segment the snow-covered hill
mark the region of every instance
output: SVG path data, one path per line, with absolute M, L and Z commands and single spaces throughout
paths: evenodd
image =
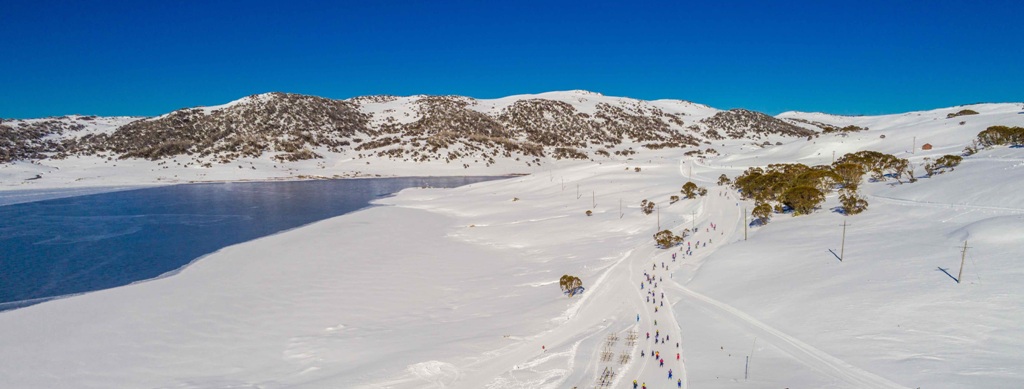
M 366 96 L 343 100 L 271 92 L 247 97 L 220 106 L 183 109 L 153 118 L 92 118 L 88 124 L 76 116 L 38 120 L 8 120 L 0 125 L 0 139 L 14 151 L 0 155 L 0 187 L 86 185 L 183 182 L 240 179 L 292 179 L 304 177 L 346 177 L 402 174 L 427 169 L 438 175 L 527 173 L 549 169 L 565 161 L 606 161 L 635 156 L 640 159 L 650 150 L 667 149 L 703 153 L 707 143 L 728 138 L 766 142 L 768 138 L 806 137 L 814 132 L 759 113 L 743 110 L 722 111 L 699 104 L 676 100 L 645 101 L 581 91 L 567 91 L 481 100 L 458 96 Z
M 527 176 L 451 189 L 410 189 L 377 202 L 383 205 L 221 250 L 170 277 L 0 313 L 0 380 L 13 388 L 108 387 L 510 388 L 630 387 L 634 379 L 650 388 L 691 388 L 782 387 L 876 388 L 1014 388 L 1024 386 L 1024 266 L 1019 263 L 1024 254 L 1024 148 L 997 147 L 966 157 L 956 170 L 907 184 L 865 181 L 859 186 L 870 206 L 864 213 L 849 217 L 832 210 L 839 205 L 834 193 L 810 216 L 775 215 L 766 226 L 748 226 L 744 214 L 753 206 L 728 187 L 715 185 L 721 173 L 733 178 L 749 167 L 781 163 L 826 164 L 848 152 L 876 149 L 921 164 L 928 158 L 959 153 L 979 132 L 992 125 L 1024 126 L 1020 104 L 984 104 L 878 117 L 845 117 L 808 113 L 784 113 L 778 119 L 817 131 L 856 125 L 863 130 L 796 137 L 769 133 L 758 138 L 708 140 L 699 153 L 677 148 L 652 149 L 594 160 L 550 160 Z M 351 162 L 326 159 L 328 172 L 367 162 L 380 174 L 456 174 L 433 165 L 372 158 Z M 661 228 L 677 232 L 693 227 L 697 231 L 680 246 L 665 250 L 654 246 L 652 235 Z M 649 102 L 666 112 L 677 103 L 685 121 L 710 118 L 722 112 L 684 102 Z M 569 299 L 557 287 L 562 274 L 579 276 L 587 292 Z M 709 189 L 706 197 L 670 202 L 689 179 Z M 409 97 L 359 105 L 374 121 L 385 106 Z M 221 173 L 225 179 L 269 177 L 237 168 Z M 500 112 L 516 102 L 489 101 L 479 112 Z M 597 106 L 602 96 L 559 91 Z M 641 200 L 655 201 L 657 210 L 649 216 L 640 211 Z M 979 114 L 946 118 L 967 108 Z M 664 366 L 650 357 L 652 351 L 664 358 Z M 957 283 L 962 255 L 967 261 Z M 314 166 L 290 165 L 297 172 Z

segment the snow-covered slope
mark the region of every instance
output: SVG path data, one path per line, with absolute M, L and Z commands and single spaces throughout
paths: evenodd
M 687 155 L 677 149 L 647 150 L 643 154 L 596 161 L 560 161 L 526 176 L 450 189 L 411 189 L 378 201 L 383 205 L 225 249 L 201 259 L 175 276 L 0 313 L 0 379 L 11 387 L 200 387 L 509 388 L 630 387 L 634 379 L 650 388 L 686 387 L 1011 388 L 1024 386 L 1024 276 L 1022 234 L 1024 230 L 1024 148 L 993 148 L 968 157 L 953 171 L 901 185 L 890 182 L 863 182 L 860 189 L 870 204 L 866 212 L 848 217 L 830 210 L 839 204 L 833 193 L 816 213 L 805 216 L 776 215 L 766 226 L 746 227 L 743 214 L 753 205 L 730 188 L 714 185 L 721 173 L 733 178 L 747 167 L 798 161 L 810 165 L 831 163 L 832 151 L 880 150 L 914 161 L 957 152 L 988 125 L 1024 126 L 1018 103 L 969 106 L 980 114 L 945 119 L 963 107 L 910 114 L 855 118 L 796 113 L 779 115 L 837 126 L 856 125 L 869 129 L 845 135 L 823 134 L 809 139 L 769 135 L 761 139 L 722 139 L 710 144 L 717 152 Z M 677 249 L 656 249 L 651 235 L 665 227 L 676 232 L 692 227 L 698 232 Z M 706 197 L 670 203 L 669 199 L 690 179 L 709 190 Z M 587 290 L 569 299 L 557 287 L 562 274 L 579 276 Z M 396 173 L 433 174 L 433 166 L 395 163 Z M 639 209 L 641 199 L 657 203 L 657 212 L 645 216 Z M 961 283 L 956 283 L 964 241 L 968 246 Z M 664 359 L 664 367 L 649 356 L 654 350 Z
M 80 125 L 78 116 L 44 121 L 10 121 L 0 124 L 0 142 L 15 152 L 0 153 L 0 188 L 5 189 L 145 183 L 170 183 L 240 179 L 293 179 L 305 177 L 351 177 L 406 174 L 427 169 L 438 175 L 527 173 L 546 170 L 574 160 L 608 161 L 636 156 L 641 159 L 648 151 L 668 148 L 695 152 L 708 142 L 724 138 L 762 140 L 765 136 L 804 137 L 812 132 L 760 113 L 740 110 L 722 111 L 703 105 L 677 100 L 646 101 L 622 97 L 611 97 L 585 91 L 565 91 L 482 100 L 459 96 L 365 96 L 344 100 L 280 93 L 253 95 L 223 105 L 183 109 L 153 118 L 92 118 L 91 128 Z

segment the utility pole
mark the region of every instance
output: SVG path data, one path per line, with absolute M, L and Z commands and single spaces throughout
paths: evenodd
M 962 257 L 960 269 L 957 278 L 957 284 L 961 283 L 962 272 L 963 270 L 965 259 L 966 254 L 966 250 L 970 247 L 967 246 L 967 242 L 966 239 L 962 250 Z
M 842 241 L 841 246 L 840 261 L 842 262 L 844 257 L 845 239 L 845 233 L 847 224 L 846 220 L 844 220 L 843 229 Z

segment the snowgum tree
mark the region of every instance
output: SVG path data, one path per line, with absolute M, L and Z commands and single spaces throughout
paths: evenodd
M 858 194 L 856 186 L 852 187 L 847 187 L 840 191 L 839 201 L 842 205 L 844 215 L 855 215 L 864 211 L 868 206 L 868 202 Z
M 728 185 L 730 183 L 730 179 L 724 174 L 721 174 L 719 178 L 718 179 L 717 184 L 720 186 L 724 185 Z
M 560 287 L 563 292 L 568 294 L 569 297 L 573 297 L 575 293 L 577 288 L 582 286 L 582 281 L 577 277 L 569 275 L 564 275 L 560 278 L 559 283 Z
M 686 198 L 690 199 L 694 198 L 698 196 L 705 196 L 707 193 L 707 188 L 699 187 L 692 182 L 688 182 L 681 187 L 681 192 Z
M 839 182 L 842 186 L 846 187 L 858 185 L 866 172 L 862 165 L 850 162 L 835 163 L 832 168 L 833 172 L 839 177 Z
M 759 224 L 763 225 L 767 224 L 770 219 L 772 212 L 772 208 L 769 204 L 762 202 L 756 203 L 756 204 L 751 213 L 751 215 L 759 221 Z
M 663 249 L 667 249 L 678 244 L 682 242 L 686 235 L 685 231 L 680 235 L 674 235 L 670 230 L 666 229 L 654 234 L 654 239 L 658 246 Z
M 815 188 L 806 186 L 800 186 L 789 189 L 783 194 L 782 203 L 794 211 L 794 216 L 812 213 L 817 206 L 824 201 L 825 196 L 822 192 Z
M 946 168 L 953 172 L 955 167 L 959 165 L 963 158 L 961 156 L 953 155 L 945 155 L 933 161 L 924 165 L 924 169 L 928 177 L 938 174 L 944 173 Z
M 641 201 L 641 211 L 646 215 L 648 215 L 654 212 L 654 210 L 656 203 L 652 202 L 645 199 Z

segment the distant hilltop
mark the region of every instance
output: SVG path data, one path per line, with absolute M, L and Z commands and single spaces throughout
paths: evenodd
M 341 100 L 278 92 L 253 95 L 223 105 L 181 109 L 155 117 L 102 117 L 77 115 L 44 119 L 4 120 L 0 126 L 0 162 L 58 160 L 80 157 L 98 157 L 108 160 L 183 160 L 186 167 L 210 167 L 243 159 L 268 159 L 278 163 L 323 159 L 331 155 L 354 159 L 385 159 L 397 161 L 489 166 L 497 160 L 513 160 L 527 168 L 552 159 L 599 160 L 603 158 L 627 157 L 647 150 L 676 149 L 704 153 L 700 146 L 724 139 L 744 139 L 760 145 L 774 144 L 767 138 L 805 138 L 836 130 L 826 122 L 843 121 L 841 116 L 816 113 L 787 112 L 775 117 L 744 109 L 722 110 L 682 100 L 645 100 L 606 96 L 593 92 L 575 90 L 479 100 L 470 97 L 420 95 L 403 97 L 384 95 L 364 96 Z M 936 110 L 944 115 L 955 108 Z

